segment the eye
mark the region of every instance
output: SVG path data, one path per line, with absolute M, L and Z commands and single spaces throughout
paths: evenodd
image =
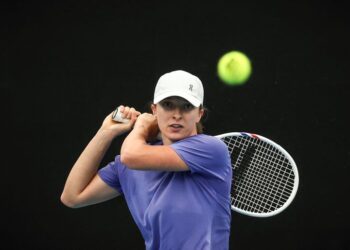
M 165 109 L 169 110 L 173 108 L 174 106 L 172 102 L 168 101 L 163 101 L 162 103 L 161 101 L 161 106 Z
M 183 110 L 188 111 L 192 110 L 193 108 L 194 110 L 194 106 L 192 104 L 188 103 L 187 103 L 183 105 Z

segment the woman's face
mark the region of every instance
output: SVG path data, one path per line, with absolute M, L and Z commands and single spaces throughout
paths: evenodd
M 193 135 L 197 135 L 196 123 L 199 122 L 203 114 L 203 109 L 197 108 L 190 103 L 186 100 L 180 97 L 170 97 L 163 100 L 157 104 L 153 104 L 152 107 L 153 114 L 157 116 L 158 125 L 160 130 L 162 134 L 163 142 L 166 145 Z

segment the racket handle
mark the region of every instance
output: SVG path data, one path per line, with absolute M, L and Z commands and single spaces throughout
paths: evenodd
M 124 118 L 122 118 L 122 113 L 120 111 L 118 107 L 117 107 L 113 113 L 112 115 L 112 119 L 117 122 L 122 123 L 127 123 L 131 120 Z

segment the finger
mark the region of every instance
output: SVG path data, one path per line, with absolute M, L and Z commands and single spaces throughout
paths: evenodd
M 133 115 L 136 111 L 134 108 L 130 108 L 129 112 L 126 117 L 127 119 L 131 119 Z
M 121 105 L 117 108 L 121 111 L 119 112 L 124 112 L 125 106 Z
M 128 115 L 130 111 L 130 107 L 129 106 L 125 106 L 123 111 L 121 111 L 122 115 L 122 118 L 126 118 Z
M 141 113 L 137 111 L 135 111 L 134 113 L 133 111 L 131 118 L 129 118 L 133 121 L 135 121 L 138 117 L 138 115 L 139 117 Z

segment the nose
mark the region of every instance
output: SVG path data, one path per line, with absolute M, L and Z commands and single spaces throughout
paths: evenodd
M 179 108 L 175 108 L 173 112 L 173 117 L 172 115 L 173 119 L 178 120 L 180 120 L 182 117 L 182 113 L 180 109 Z

